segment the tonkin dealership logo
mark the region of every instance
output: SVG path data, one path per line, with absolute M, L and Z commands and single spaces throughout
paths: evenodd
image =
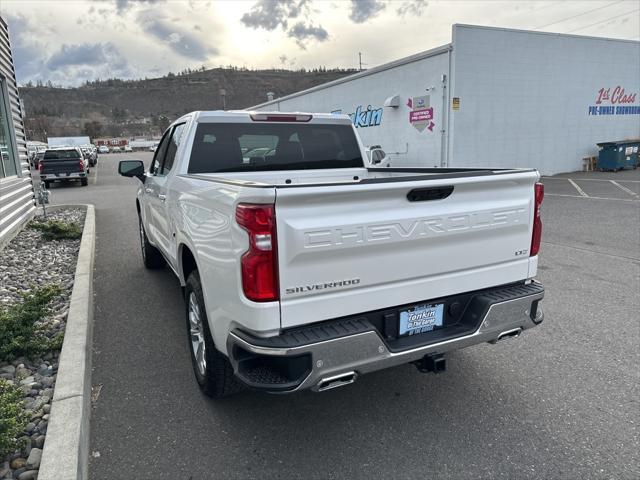
M 381 108 L 374 108 L 368 104 L 366 108 L 361 105 L 356 108 L 355 112 L 348 114 L 348 115 L 356 128 L 378 126 L 382 123 L 383 109 Z M 331 110 L 331 114 L 342 114 L 342 109 Z

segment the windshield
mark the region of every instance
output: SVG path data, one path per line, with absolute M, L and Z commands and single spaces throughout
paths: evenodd
M 224 124 L 220 123 L 201 123 L 197 128 L 188 169 L 188 173 L 213 173 L 251 171 L 311 169 L 344 168 L 363 167 L 360 151 L 351 125 L 320 125 L 304 123 L 271 124 L 253 123 Z

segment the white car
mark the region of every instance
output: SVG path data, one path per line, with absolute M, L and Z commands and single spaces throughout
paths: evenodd
M 133 152 L 133 150 L 131 146 L 130 145 L 126 145 L 125 147 L 124 145 L 123 151 L 126 152 Z
M 119 153 L 121 152 L 121 148 L 118 146 L 114 146 L 113 148 L 112 146 L 111 152 L 114 153 Z
M 110 152 L 109 148 L 107 146 L 103 145 L 102 145 L 98 147 L 98 152 L 102 154 L 106 154 Z
M 540 302 L 545 289 L 535 280 L 542 227 L 540 213 L 544 190 L 535 169 L 367 168 L 365 151 L 347 115 L 216 111 L 190 113 L 176 120 L 164 135 L 148 171 L 140 160 L 121 161 L 118 173 L 140 179 L 136 201 L 143 264 L 148 268 L 159 268 L 168 263 L 184 288 L 186 323 L 195 378 L 204 393 L 218 398 L 235 392 L 244 385 L 270 392 L 323 391 L 352 383 L 362 374 L 410 362 L 423 372 L 445 370 L 445 353 L 478 344 L 512 338 L 544 321 Z M 257 163 L 245 163 L 242 150 L 262 146 L 276 145 L 274 154 Z

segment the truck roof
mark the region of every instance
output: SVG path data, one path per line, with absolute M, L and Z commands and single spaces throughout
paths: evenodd
M 243 122 L 262 121 L 267 122 L 270 120 L 256 120 L 251 117 L 260 116 L 260 118 L 277 117 L 299 117 L 301 122 L 341 124 L 351 124 L 351 120 L 348 115 L 344 114 L 318 113 L 305 112 L 259 111 L 233 110 L 226 111 L 218 110 L 213 111 L 196 111 L 185 114 L 175 122 L 192 117 L 199 123 L 218 122 Z M 303 119 L 307 116 L 311 117 L 309 120 Z

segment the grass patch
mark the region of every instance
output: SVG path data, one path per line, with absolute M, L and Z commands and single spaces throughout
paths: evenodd
M 34 221 L 29 224 L 30 228 L 38 230 L 42 233 L 43 238 L 46 240 L 80 239 L 82 235 L 82 228 L 76 223 L 68 223 L 58 220 L 49 220 L 45 222 L 40 222 Z
M 19 356 L 30 356 L 59 348 L 62 336 L 58 335 L 51 340 L 45 334 L 45 327 L 36 323 L 47 315 L 50 310 L 49 305 L 52 299 L 61 294 L 61 288 L 56 285 L 49 285 L 24 294 L 22 302 L 5 307 L 0 307 L 0 359 L 9 361 Z
M 19 388 L 11 384 L 4 379 L 0 379 L 0 459 L 15 449 L 18 445 L 16 438 L 21 435 L 24 430 L 29 418 L 23 404 L 23 393 Z

